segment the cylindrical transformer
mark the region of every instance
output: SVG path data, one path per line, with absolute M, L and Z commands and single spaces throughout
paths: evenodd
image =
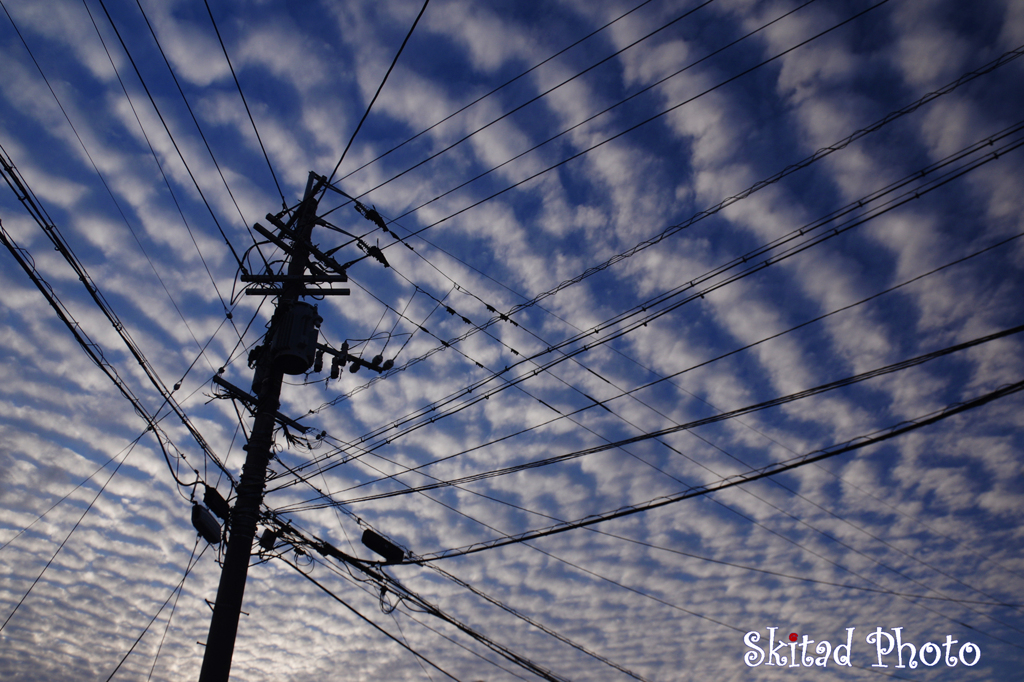
M 221 544 L 222 536 L 222 530 L 220 525 L 210 511 L 194 502 L 192 510 L 192 521 L 193 525 L 203 538 L 209 543 L 213 545 Z
M 402 549 L 380 535 L 369 529 L 365 529 L 362 537 L 362 541 L 365 546 L 383 557 L 387 563 L 398 563 L 404 559 L 405 553 Z
M 319 327 L 323 320 L 317 313 L 317 307 L 303 302 L 295 302 L 286 310 L 279 310 L 274 329 L 271 351 L 274 365 L 286 374 L 295 375 L 306 373 L 314 363 L 317 346 Z

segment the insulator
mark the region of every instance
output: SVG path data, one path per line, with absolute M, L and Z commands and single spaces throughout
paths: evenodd
M 389 359 L 384 361 L 381 367 L 382 371 L 387 371 L 391 369 L 394 365 L 394 359 Z
M 353 361 L 350 368 L 350 372 L 354 374 L 358 371 L 360 365 L 358 361 L 353 360 Z
M 405 552 L 400 548 L 382 536 L 367 528 L 362 535 L 362 542 L 367 547 L 384 558 L 387 563 L 396 563 L 401 561 L 405 557 Z
M 372 360 L 371 364 L 375 367 L 380 366 L 383 361 L 383 356 L 381 355 L 376 355 Z
M 227 501 L 221 495 L 217 489 L 204 483 L 205 489 L 203 501 L 208 508 L 222 520 L 227 521 L 230 515 L 231 508 Z
M 330 373 L 330 379 L 337 379 L 339 376 L 341 363 L 339 358 L 336 356 L 332 359 L 332 363 Z
M 323 369 L 323 351 L 319 349 L 316 353 L 313 368 L 313 373 L 320 373 Z
M 222 536 L 222 532 L 221 527 L 212 513 L 206 508 L 194 502 L 192 510 L 192 524 L 204 539 L 209 543 L 213 545 L 221 544 Z

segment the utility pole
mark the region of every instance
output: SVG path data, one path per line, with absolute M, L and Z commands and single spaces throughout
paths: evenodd
M 272 240 L 291 255 L 286 276 L 261 275 L 243 276 L 242 280 L 281 286 L 256 289 L 255 294 L 278 294 L 277 304 L 265 342 L 251 358 L 255 360 L 254 390 L 257 400 L 252 431 L 245 449 L 247 453 L 229 522 L 229 537 L 199 680 L 203 682 L 227 682 L 229 675 L 251 553 L 264 492 L 284 374 L 303 374 L 313 364 L 321 319 L 314 306 L 301 302 L 300 297 L 312 292 L 306 290 L 305 283 L 346 280 L 342 274 L 327 277 L 319 267 L 314 275 L 308 275 L 311 232 L 317 220 L 318 195 L 326 180 L 311 172 L 305 191 L 304 199 L 287 225 L 268 215 L 281 229 L 281 236 Z M 348 294 L 347 290 L 316 289 L 315 293 Z

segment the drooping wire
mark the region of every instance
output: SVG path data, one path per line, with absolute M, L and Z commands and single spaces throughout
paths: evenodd
M 199 482 L 188 483 L 180 480 L 171 462 L 167 449 L 174 446 L 165 433 L 160 429 L 158 420 L 150 414 L 111 364 L 106 359 L 99 345 L 92 341 L 56 295 L 50 286 L 35 269 L 35 265 L 27 251 L 17 245 L 3 227 L 0 220 L 0 241 L 5 245 L 25 271 L 78 343 L 90 358 L 108 377 L 125 398 L 130 401 L 135 411 L 149 426 L 154 433 L 166 461 L 176 482 L 183 487 L 191 487 Z M 204 450 L 218 465 L 222 466 L 212 451 Z M 165 395 L 165 404 L 170 404 L 170 395 Z M 187 417 L 183 417 L 183 422 L 188 425 Z M 199 440 L 202 446 L 206 441 Z M 179 458 L 184 456 L 178 451 Z
M 635 679 L 646 682 L 646 678 L 583 646 L 507 605 L 441 568 L 431 564 L 426 565 L 443 577 L 468 590 L 479 597 L 505 611 L 563 643 Z
M 284 562 L 326 594 L 369 625 L 408 651 L 415 656 L 451 679 L 459 682 L 458 679 L 422 654 L 413 649 L 406 644 L 359 612 L 324 585 L 308 574 L 298 566 L 284 558 Z
M 174 399 L 154 368 L 137 345 L 60 233 L 56 226 L 36 199 L 26 181 L 22 178 L 4 152 L 0 154 L 0 173 L 37 223 L 75 272 L 83 286 L 111 324 L 131 354 L 140 365 L 151 383 L 181 420 L 204 453 L 220 466 L 219 459 L 206 442 L 202 435 Z M 37 271 L 27 251 L 17 245 L 6 231 L 0 227 L 0 238 L 78 341 L 98 366 L 105 371 L 119 389 L 134 405 L 138 414 L 148 421 L 160 440 L 160 435 L 152 418 L 110 364 L 105 360 L 99 347 L 91 341 L 56 295 L 52 288 Z

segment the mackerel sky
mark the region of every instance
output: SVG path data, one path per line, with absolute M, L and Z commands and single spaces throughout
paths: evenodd
M 394 362 L 387 372 L 322 372 L 287 376 L 280 413 L 302 425 L 278 429 L 260 530 L 290 523 L 271 551 L 255 545 L 232 670 L 234 680 L 784 680 L 987 680 L 1016 678 L 1024 658 L 1022 338 L 1024 261 L 1024 3 L 1012 0 L 493 0 L 431 0 L 410 36 L 421 0 L 286 2 L 274 0 L 4 0 L 0 25 L 0 140 L 7 184 L 0 186 L 0 219 L 8 249 L 0 250 L 0 674 L 6 680 L 197 680 L 224 550 L 198 537 L 190 518 L 207 485 L 232 502 L 252 415 L 213 377 L 250 392 L 249 354 L 267 331 L 275 299 L 248 293 L 239 275 L 279 272 L 289 256 L 252 227 L 291 216 L 312 174 L 331 178 L 311 241 L 349 269 L 348 296 L 315 296 L 322 345 Z M 367 528 L 392 540 L 412 563 L 380 569 L 396 582 L 388 589 L 308 544 L 316 540 L 370 562 L 381 559 L 359 541 Z M 496 645 L 492 649 L 415 603 L 419 598 Z M 364 218 L 350 198 L 384 216 L 387 232 Z M 408 34 L 409 38 L 354 140 L 353 135 Z

